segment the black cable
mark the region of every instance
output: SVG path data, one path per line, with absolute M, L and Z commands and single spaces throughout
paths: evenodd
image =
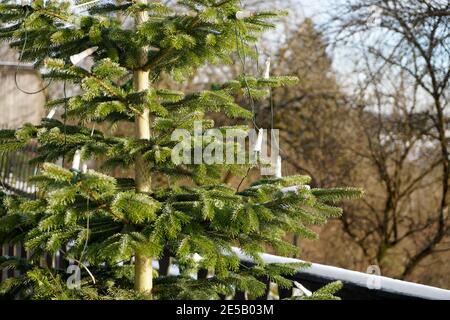
M 250 169 L 249 167 L 245 175 L 240 182 L 237 188 L 237 192 L 239 192 L 241 186 L 244 181 L 248 176 L 252 168 L 251 166 Z
M 23 24 L 23 26 L 25 33 L 25 37 L 24 41 L 19 58 L 19 61 L 16 68 L 14 76 L 15 85 L 17 89 L 23 93 L 30 95 L 32 95 L 40 93 L 44 91 L 51 85 L 52 81 L 52 79 L 42 88 L 38 90 L 33 92 L 31 91 L 27 91 L 19 87 L 17 76 L 18 78 L 18 74 L 20 67 L 20 63 L 22 60 L 24 52 L 25 51 L 28 39 L 28 31 L 26 27 L 25 26 L 26 20 L 28 16 L 28 9 L 27 9 Z
M 244 77 L 244 81 L 246 88 L 252 111 L 252 121 L 254 126 L 256 130 L 259 130 L 256 120 L 256 115 L 255 104 L 252 96 L 250 87 L 247 80 L 246 67 L 246 60 L 245 47 L 244 40 L 236 25 L 235 27 L 236 39 L 236 45 L 237 53 L 242 65 L 242 72 Z M 252 168 L 251 166 L 241 180 L 237 188 L 237 192 L 239 192 L 241 186 L 245 180 L 248 176 Z M 260 71 L 259 64 L 259 54 L 257 45 L 255 43 L 255 49 L 257 56 L 256 63 L 257 71 L 258 75 Z M 241 49 L 242 46 L 242 56 L 240 51 Z M 240 2 L 242 8 L 242 3 L 240 0 Z
M 259 57 L 259 50 L 257 44 L 254 45 L 254 46 L 256 54 L 256 62 L 257 74 L 260 75 Z
M 271 130 L 275 129 L 274 128 L 274 106 L 273 91 L 271 87 L 269 90 L 270 107 L 271 113 Z
M 238 55 L 240 58 L 243 65 L 243 72 L 245 79 L 245 81 L 249 95 L 252 107 L 252 117 L 253 123 L 256 129 L 259 129 L 256 123 L 256 114 L 253 100 L 250 93 L 250 89 L 246 80 L 246 76 L 245 67 L 246 63 L 245 58 L 245 49 L 242 34 L 238 33 L 237 26 L 236 28 L 236 36 L 239 35 L 243 49 L 243 53 L 244 57 L 243 60 L 240 54 L 240 50 L 238 45 L 237 47 L 238 51 Z M 273 142 L 271 142 L 276 144 L 277 148 L 281 154 L 288 155 L 281 148 L 279 144 L 276 140 L 273 133 L 274 131 L 274 112 L 275 106 L 273 94 L 273 89 L 271 86 L 269 89 L 269 99 L 271 118 L 271 134 Z M 258 58 L 259 57 L 258 46 L 255 44 L 255 50 Z M 257 71 L 259 75 L 259 59 L 256 60 L 257 66 Z M 238 190 L 240 186 L 247 176 L 249 172 L 248 170 L 246 177 L 245 175 L 243 179 L 239 185 Z M 242 2 L 241 5 L 242 7 Z
M 242 67 L 242 71 L 244 78 L 244 82 L 246 87 L 247 93 L 251 107 L 252 111 L 252 120 L 254 127 L 258 130 L 259 128 L 256 122 L 256 117 L 255 104 L 252 96 L 250 87 L 248 83 L 246 71 L 246 58 L 244 40 L 241 33 L 238 30 L 237 25 L 235 26 L 236 40 L 236 47 L 238 56 L 241 62 Z M 242 47 L 242 56 L 241 53 L 241 45 Z

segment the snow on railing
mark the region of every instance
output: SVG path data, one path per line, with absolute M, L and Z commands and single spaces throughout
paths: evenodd
M 344 285 L 349 284 L 374 290 L 379 290 L 400 295 L 435 300 L 450 300 L 450 290 L 443 289 L 425 285 L 394 279 L 387 277 L 374 275 L 315 263 L 311 263 L 311 267 L 304 269 L 299 269 L 297 274 L 311 275 L 329 280 L 330 282 L 338 280 L 342 281 Z M 282 257 L 264 253 L 260 255 L 265 263 L 293 263 L 306 262 L 297 259 Z M 242 261 L 252 262 L 252 259 L 241 252 L 239 248 L 234 248 L 234 250 L 240 257 Z M 376 289 L 371 289 L 369 285 L 375 278 L 380 287 Z
M 297 274 L 292 277 L 292 279 L 301 283 L 304 276 L 310 276 L 322 279 L 324 283 L 329 283 L 339 280 L 343 282 L 345 288 L 346 286 L 359 287 L 368 290 L 375 295 L 376 291 L 387 294 L 391 294 L 399 297 L 424 299 L 433 300 L 450 300 L 450 290 L 394 279 L 387 277 L 374 275 L 315 263 L 311 263 L 309 268 L 302 268 L 298 270 Z M 303 263 L 306 261 L 263 253 L 260 258 L 266 263 Z M 252 259 L 243 253 L 240 249 L 235 247 L 233 250 L 240 258 L 243 263 L 253 263 Z M 181 274 L 177 265 L 173 264 L 169 266 L 168 274 L 175 276 Z M 375 279 L 379 286 L 375 289 L 370 285 Z M 159 269 L 159 264 L 156 260 L 152 263 L 155 269 Z M 198 275 L 192 275 L 195 279 Z

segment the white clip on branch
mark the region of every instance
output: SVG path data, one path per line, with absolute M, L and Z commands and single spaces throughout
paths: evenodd
M 90 56 L 98 50 L 98 47 L 96 46 L 87 49 L 77 54 L 71 56 L 70 59 L 73 65 L 77 66 L 85 59 Z
M 308 185 L 304 185 L 300 186 L 296 186 L 286 187 L 282 189 L 281 190 L 282 193 L 294 192 L 297 193 L 299 189 L 311 190 L 311 187 Z
M 244 10 L 246 11 L 238 11 L 236 14 L 236 18 L 239 20 L 243 20 L 243 19 L 251 17 L 253 14 L 252 12 L 248 11 Z
M 72 163 L 72 169 L 75 170 L 80 170 L 81 158 L 81 150 L 76 150 Z
M 294 286 L 293 291 L 293 296 L 296 297 L 306 296 L 308 297 L 312 296 L 312 292 L 296 281 L 294 281 L 295 288 Z
M 294 186 L 286 187 L 282 188 L 280 191 L 285 194 L 291 192 L 299 193 L 298 192 L 298 190 L 302 189 L 307 190 L 311 190 L 311 187 L 308 185 L 296 185 L 298 186 Z M 257 189 L 261 188 L 261 185 L 257 185 L 257 186 L 252 187 L 249 189 Z
M 275 170 L 275 177 L 278 178 L 282 178 L 282 161 L 281 156 L 278 156 L 276 163 Z
M 261 127 L 258 131 L 258 135 L 254 146 L 253 149 L 254 153 L 260 153 L 262 149 L 263 134 L 263 130 Z
M 52 119 L 56 113 L 57 109 L 57 107 L 53 107 L 50 111 L 46 117 L 46 119 Z

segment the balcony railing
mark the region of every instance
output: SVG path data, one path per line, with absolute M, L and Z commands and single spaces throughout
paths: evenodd
M 34 164 L 30 164 L 30 160 L 37 156 L 37 146 L 34 144 L 30 144 L 17 151 L 5 153 L 0 153 L 0 188 L 2 188 L 4 192 L 9 192 L 31 198 L 36 198 L 36 189 L 34 185 L 29 182 L 29 178 L 37 174 L 39 170 L 39 166 Z

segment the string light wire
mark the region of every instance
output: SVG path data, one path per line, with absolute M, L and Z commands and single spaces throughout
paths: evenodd
M 236 48 L 238 56 L 241 62 L 242 67 L 242 71 L 244 79 L 244 82 L 249 100 L 252 112 L 252 120 L 254 127 L 258 130 L 259 128 L 256 121 L 256 113 L 254 100 L 251 91 L 250 87 L 248 83 L 246 69 L 246 60 L 245 47 L 244 40 L 242 35 L 239 31 L 237 25 L 235 26 L 236 40 Z M 242 55 L 241 52 L 241 46 L 242 48 Z
M 18 74 L 20 70 L 21 64 L 28 40 L 28 31 L 25 25 L 29 12 L 27 7 L 23 25 L 23 26 L 25 34 L 24 42 L 19 56 L 19 61 L 16 68 L 14 76 L 15 85 L 17 89 L 23 93 L 30 95 L 38 94 L 44 91 L 51 85 L 52 81 L 53 80 L 49 80 L 49 82 L 42 88 L 36 91 L 28 91 L 20 87 L 18 81 Z
M 244 76 L 244 82 L 246 87 L 247 93 L 251 107 L 252 113 L 252 119 L 253 125 L 256 130 L 259 130 L 256 120 L 256 113 L 254 101 L 252 96 L 250 87 L 247 80 L 246 67 L 246 60 L 245 47 L 244 40 L 241 33 L 239 31 L 236 24 L 235 28 L 236 40 L 236 47 L 237 53 L 241 63 L 243 76 Z M 237 192 L 239 192 L 241 186 L 250 173 L 252 167 L 248 167 L 246 174 L 242 178 L 237 188 Z M 257 71 L 259 75 L 259 54 L 257 45 L 255 43 L 255 49 L 257 57 L 256 60 Z M 241 53 L 241 46 L 242 48 L 242 56 Z M 242 7 L 242 3 L 240 0 L 241 5 Z

